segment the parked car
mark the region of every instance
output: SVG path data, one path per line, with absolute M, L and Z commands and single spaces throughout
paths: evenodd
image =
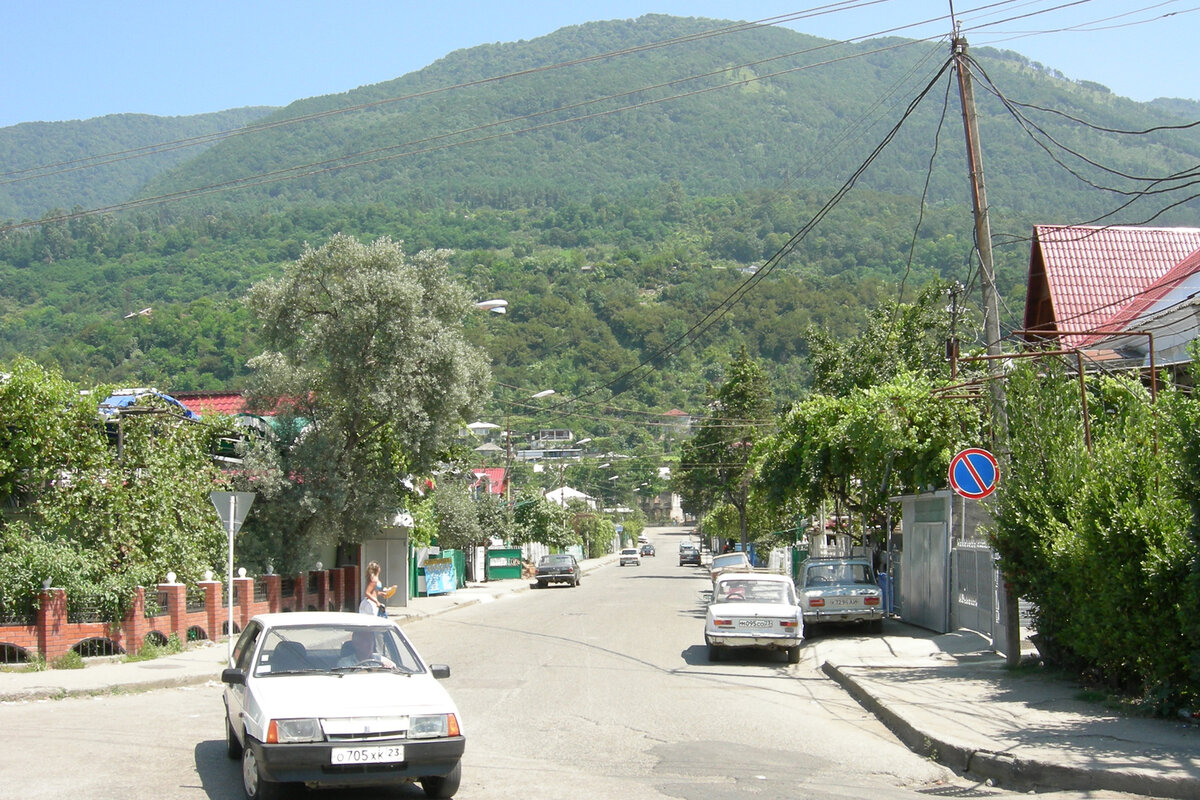
M 720 573 L 727 571 L 752 572 L 752 565 L 747 555 L 741 551 L 714 555 L 710 564 L 710 575 L 714 583 Z
M 830 623 L 865 623 L 872 632 L 881 632 L 883 621 L 882 591 L 875 578 L 870 560 L 863 558 L 813 558 L 802 564 L 798 589 L 806 626 Z
M 685 542 L 680 545 L 679 552 L 679 565 L 681 566 L 690 564 L 701 565 L 701 555 L 699 549 L 693 544 L 689 542 Z
M 713 597 L 706 614 L 705 638 L 710 662 L 719 660 L 728 648 L 753 648 L 785 651 L 789 663 L 799 663 L 804 627 L 803 614 L 792 579 L 783 574 L 754 572 L 725 572 L 718 576 L 714 584 Z
M 640 566 L 640 557 L 638 548 L 625 548 L 620 551 L 619 558 L 619 565 L 624 566 L 629 565 Z
M 571 584 L 574 588 L 579 585 L 581 578 L 581 572 L 578 563 L 573 555 L 566 553 L 545 555 L 541 556 L 536 567 L 536 579 L 538 588 L 546 588 L 549 584 L 558 582 Z
M 652 557 L 656 556 L 655 548 L 653 544 L 646 543 L 642 545 L 640 549 L 640 557 Z
M 465 735 L 458 709 L 437 679 L 449 677 L 449 666 L 425 663 L 397 625 L 382 617 L 344 612 L 300 612 L 257 615 L 248 622 L 236 643 L 229 667 L 223 671 L 227 755 L 241 759 L 244 792 L 248 800 L 269 800 L 277 796 L 285 783 L 304 783 L 320 787 L 389 786 L 419 781 L 428 797 L 450 798 L 459 789 Z

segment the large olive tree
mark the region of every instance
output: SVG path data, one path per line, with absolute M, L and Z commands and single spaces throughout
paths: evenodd
M 256 453 L 251 465 L 273 464 L 277 484 L 262 480 L 256 487 L 268 500 L 259 506 L 246 547 L 282 569 L 298 568 L 318 545 L 360 541 L 371 536 L 405 504 L 410 475 L 427 473 L 447 451 L 460 425 L 476 408 L 490 378 L 485 358 L 462 337 L 462 320 L 472 307 L 466 289 L 449 276 L 447 251 L 423 251 L 411 257 L 387 237 L 366 245 L 340 233 L 318 249 L 309 248 L 278 277 L 253 286 L 246 302 L 260 320 L 265 351 L 253 361 L 252 405 L 276 417 L 280 440 Z

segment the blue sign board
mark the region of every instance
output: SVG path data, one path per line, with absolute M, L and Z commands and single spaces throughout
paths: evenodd
M 424 567 L 426 594 L 431 595 L 447 593 L 455 590 L 455 574 L 452 559 L 427 559 L 422 566 Z
M 959 452 L 952 458 L 949 468 L 949 483 L 956 493 L 968 499 L 981 499 L 993 493 L 996 487 L 999 475 L 997 459 L 989 452 L 978 448 L 970 448 Z

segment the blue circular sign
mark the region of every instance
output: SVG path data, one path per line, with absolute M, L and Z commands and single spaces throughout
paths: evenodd
M 999 475 L 997 459 L 989 452 L 978 448 L 970 448 L 961 451 L 952 458 L 948 471 L 949 483 L 956 493 L 969 499 L 981 499 L 993 493 L 996 487 Z

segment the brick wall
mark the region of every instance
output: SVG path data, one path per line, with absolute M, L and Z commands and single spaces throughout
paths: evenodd
M 222 602 L 222 582 L 211 580 L 197 583 L 205 596 L 202 608 L 190 611 L 187 606 L 187 586 L 183 584 L 159 584 L 153 588 L 160 598 L 160 608 L 154 616 L 146 617 L 146 589 L 138 588 L 130 608 L 122 620 L 115 622 L 68 622 L 66 590 L 58 588 L 40 589 L 35 625 L 0 625 L 0 647 L 7 645 L 31 658 L 37 653 L 49 662 L 75 649 L 88 640 L 106 640 L 115 652 L 136 652 L 149 639 L 168 639 L 173 633 L 182 643 L 192 639 L 222 639 L 228 626 L 229 610 Z M 292 593 L 285 597 L 282 592 L 282 578 L 277 574 L 235 579 L 234 632 L 239 632 L 254 615 L 265 613 L 314 609 L 355 610 L 360 599 L 357 566 L 317 571 L 291 579 Z M 262 584 L 265 600 L 255 600 L 255 582 Z M 316 591 L 308 592 L 310 579 Z

